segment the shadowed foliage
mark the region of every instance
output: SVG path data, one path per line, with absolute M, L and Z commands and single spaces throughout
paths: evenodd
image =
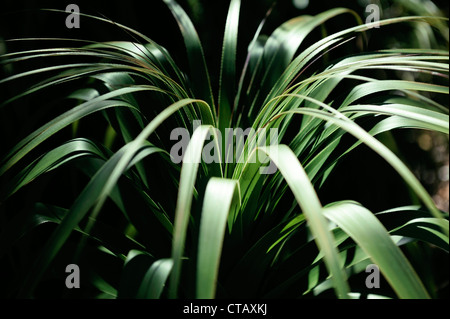
M 6 128 L 17 118 L 24 118 L 20 125 L 3 138 L 6 146 L 0 162 L 1 194 L 0 260 L 11 275 L 0 293 L 6 297 L 39 298 L 53 296 L 95 298 L 441 298 L 446 292 L 440 285 L 448 279 L 448 265 L 439 261 L 449 257 L 449 214 L 437 208 L 429 191 L 410 169 L 409 160 L 395 143 L 396 131 L 426 131 L 448 139 L 448 21 L 430 6 L 412 7 L 408 1 L 395 1 L 397 6 L 412 14 L 369 22 L 353 9 L 337 7 L 295 17 L 273 27 L 270 21 L 278 6 L 266 6 L 267 13 L 243 45 L 240 35 L 248 8 L 239 0 L 228 1 L 226 19 L 217 29 L 222 34 L 220 55 L 211 63 L 205 53 L 211 53 L 183 6 L 172 0 L 164 0 L 163 12 L 174 19 L 163 23 L 180 29 L 172 38 L 183 41 L 185 51 L 172 53 L 153 38 L 103 16 L 81 11 L 81 21 L 111 27 L 129 39 L 99 41 L 76 38 L 37 37 L 9 39 L 3 43 L 7 51 L 0 56 L 2 96 L 0 114 Z M 81 289 L 68 291 L 64 286 L 65 265 L 77 263 L 83 273 Z M 382 289 L 372 291 L 365 286 L 366 266 L 376 263 L 382 275 Z M 359 176 L 369 192 L 379 192 L 367 195 L 369 206 L 350 196 L 355 189 L 349 176 Z M 189 131 L 182 162 L 176 163 L 172 149 L 181 137 L 175 129 Z M 253 129 L 257 135 L 243 139 L 231 137 L 231 159 L 226 129 Z M 393 206 L 371 206 L 370 198 L 393 196 L 399 201 Z M 347 158 L 357 161 L 364 153 L 375 160 L 352 167 L 344 164 Z M 389 33 L 394 28 L 404 28 L 410 40 Z M 63 10 L 47 9 L 38 14 L 68 16 Z M 269 162 L 276 166 L 275 174 L 261 174 Z M 200 2 L 190 0 L 192 12 L 199 14 Z M 20 109 L 25 104 L 31 109 L 28 119 Z M 276 128 L 276 142 L 266 133 Z M 362 177 L 371 173 L 374 181 Z

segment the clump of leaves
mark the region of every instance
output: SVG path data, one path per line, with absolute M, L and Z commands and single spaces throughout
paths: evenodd
M 71 81 L 80 87 L 63 102 L 72 106 L 26 136 L 2 157 L 0 171 L 5 186 L 2 192 L 5 226 L 2 226 L 0 256 L 20 263 L 14 248 L 20 249 L 23 238 L 50 223 L 56 224 L 49 234 L 38 234 L 46 243 L 20 265 L 23 272 L 11 285 L 11 294 L 23 297 L 39 296 L 38 291 L 64 251 L 70 252 L 64 261 L 83 262 L 91 268 L 89 284 L 94 286 L 99 297 L 140 298 L 288 297 L 321 296 L 331 288 L 338 298 L 356 298 L 369 292 L 363 283 L 354 285 L 350 279 L 364 273 L 367 265 L 376 263 L 390 288 L 373 297 L 426 298 L 433 296 L 434 278 L 424 282 L 406 256 L 403 248 L 412 243 L 424 243 L 448 253 L 448 214 L 438 210 L 427 192 L 407 166 L 392 150 L 376 139 L 377 135 L 397 129 L 424 129 L 449 135 L 448 105 L 443 105 L 439 96 L 448 94 L 448 51 L 436 49 L 387 49 L 374 52 L 356 52 L 319 65 L 322 60 L 338 49 L 365 37 L 365 32 L 381 32 L 389 25 L 420 22 L 441 27 L 446 21 L 438 17 L 415 16 L 380 20 L 380 30 L 374 31 L 375 23 L 363 24 L 356 12 L 343 8 L 335 8 L 313 16 L 303 16 L 287 21 L 268 36 L 262 35 L 265 18 L 249 44 L 245 63 L 239 72 L 236 55 L 241 0 L 231 0 L 225 27 L 218 92 L 214 92 L 199 36 L 187 14 L 174 0 L 164 0 L 179 25 L 187 51 L 188 69 L 182 70 L 166 49 L 139 32 L 103 18 L 83 15 L 103 23 L 112 23 L 129 33 L 134 41 L 96 42 L 73 39 L 70 46 L 6 53 L 1 58 L 2 65 L 17 64 L 34 59 L 46 59 L 48 66 L 15 74 L 0 80 L 1 86 L 37 74 L 49 75 L 20 94 L 2 102 L 2 110 L 40 90 L 57 90 L 58 86 Z M 353 154 L 363 143 L 394 168 L 420 204 L 373 213 L 355 201 L 339 201 L 323 206 L 317 194 L 342 159 Z M 82 189 L 66 207 L 38 199 L 21 214 L 9 211 L 8 203 L 48 175 L 56 176 L 69 167 L 89 177 Z M 204 149 L 217 150 L 227 128 L 253 128 L 259 135 L 262 128 L 279 130 L 277 143 L 254 144 L 250 139 L 242 140 L 244 152 L 230 163 L 224 160 L 225 149 L 217 151 L 221 161 L 202 162 Z M 303 48 L 306 39 L 317 28 L 341 15 L 355 20 L 355 26 L 332 33 Z M 173 143 L 171 133 L 175 128 L 186 128 L 192 133 L 181 164 L 175 164 L 169 152 Z M 96 119 L 106 124 L 103 142 L 93 130 L 82 136 L 82 123 L 100 114 Z M 398 79 L 392 71 L 422 75 L 428 81 Z M 263 158 L 272 160 L 278 171 L 271 175 L 261 174 L 259 169 L 267 165 Z M 59 134 L 63 139 L 71 129 L 75 136 L 56 146 L 47 146 Z M 76 60 L 52 65 L 56 57 Z M 201 120 L 201 125 L 193 129 L 194 120 Z M 344 179 L 337 187 L 347 187 Z

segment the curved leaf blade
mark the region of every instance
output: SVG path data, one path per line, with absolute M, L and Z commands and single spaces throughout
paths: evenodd
M 196 97 L 202 99 L 212 106 L 213 111 L 215 115 L 214 100 L 209 75 L 203 49 L 198 35 L 192 22 L 189 17 L 180 5 L 175 0 L 164 0 L 164 1 L 171 11 L 178 23 L 183 36 L 187 52 L 191 74 L 191 84 Z
M 136 298 L 141 299 L 159 299 L 165 287 L 165 284 L 169 276 L 172 269 L 173 263 L 172 259 L 162 259 L 154 262 L 145 275 L 142 281 L 141 285 L 137 294 Z
M 293 193 L 307 221 L 319 249 L 323 252 L 325 261 L 329 272 L 333 279 L 335 292 L 339 298 L 348 298 L 349 288 L 347 281 L 346 275 L 341 267 L 334 240 L 322 211 L 322 206 L 312 185 L 306 173 L 293 152 L 285 145 L 274 145 L 272 146 L 259 148 L 262 152 L 266 153 L 279 169 Z
M 374 215 L 369 211 L 363 207 L 354 203 L 346 202 L 342 202 L 323 208 L 324 215 L 344 230 L 371 258 L 379 268 L 400 298 L 413 299 L 428 299 L 430 297 L 423 284 L 411 265 L 398 247 L 392 240 L 387 231 Z
M 196 280 L 197 279 L 196 298 L 203 299 L 210 299 L 214 298 L 216 289 L 219 266 L 223 243 L 229 212 L 233 209 L 233 205 L 239 204 L 238 186 L 237 181 L 227 179 L 211 178 L 207 186 L 202 211 L 199 238 Z
M 224 134 L 224 129 L 230 125 L 231 121 L 231 112 L 233 108 L 235 94 L 236 64 L 236 57 L 240 8 L 241 0 L 231 0 L 225 30 L 223 44 L 219 92 L 219 103 L 218 107 L 219 125 L 219 130 Z
M 176 298 L 180 277 L 182 257 L 184 250 L 187 230 L 196 180 L 199 166 L 201 161 L 204 143 L 208 136 L 208 133 L 213 132 L 215 143 L 215 147 L 219 150 L 217 134 L 216 130 L 211 125 L 201 125 L 195 130 L 193 135 L 186 150 L 181 171 L 180 178 L 175 215 L 174 230 L 172 252 L 172 258 L 174 262 L 173 271 L 170 281 L 169 297 Z

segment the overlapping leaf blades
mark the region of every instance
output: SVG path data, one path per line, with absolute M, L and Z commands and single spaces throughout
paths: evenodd
M 43 220 L 59 224 L 22 283 L 20 295 L 29 297 L 73 230 L 90 235 L 96 219 L 109 196 L 141 235 L 154 232 L 171 243 L 168 248 L 151 236 L 140 251 L 132 250 L 128 255 L 114 254 L 120 262 L 125 261 L 118 297 L 159 298 L 163 296 L 211 298 L 217 296 L 268 297 L 291 296 L 297 297 L 315 290 L 330 277 L 337 296 L 344 299 L 352 296 L 345 270 L 366 263 L 368 259 L 377 264 L 399 298 L 428 298 L 429 294 L 413 268 L 398 247 L 398 235 L 436 244 L 448 252 L 448 215 L 438 211 L 429 195 L 403 162 L 373 136 L 393 129 L 416 128 L 449 134 L 448 108 L 420 93 L 448 94 L 448 86 L 394 79 L 378 79 L 359 74 L 361 70 L 392 70 L 425 74 L 448 79 L 448 51 L 403 49 L 358 54 L 341 59 L 307 77 L 301 76 L 322 55 L 373 27 L 362 24 L 330 35 L 295 55 L 305 38 L 319 25 L 341 14 L 352 14 L 360 24 L 358 16 L 350 10 L 337 8 L 315 16 L 303 16 L 284 23 L 267 38 L 259 37 L 259 30 L 248 50 L 248 57 L 241 79 L 237 81 L 236 55 L 241 1 L 231 0 L 223 43 L 221 73 L 217 104 L 213 92 L 200 38 L 184 10 L 174 0 L 164 0 L 178 22 L 185 42 L 190 69 L 187 78 L 164 48 L 132 29 L 119 25 L 146 44 L 126 42 L 96 43 L 70 40 L 87 44 L 83 47 L 24 51 L 3 55 L 1 63 L 19 63 L 24 60 L 65 55 L 73 57 L 86 56 L 105 59 L 109 62 L 74 63 L 45 67 L 0 80 L 2 85 L 26 76 L 68 69 L 37 84 L 25 92 L 4 102 L 2 108 L 22 97 L 64 82 L 87 77 L 101 83 L 106 93 L 88 86 L 70 96 L 81 101 L 79 105 L 55 118 L 23 139 L 0 162 L 0 176 L 23 164 L 24 166 L 1 196 L 6 200 L 42 174 L 84 158 L 97 172 L 68 210 L 59 210 L 58 219 L 35 213 Z M 325 182 L 339 160 L 363 142 L 394 167 L 427 208 L 429 214 L 386 229 L 375 215 L 356 203 L 335 203 L 323 208 L 315 190 Z M 236 163 L 202 164 L 203 148 L 210 134 L 218 148 L 225 128 L 234 125 L 278 129 L 280 145 L 258 147 L 246 139 L 244 156 Z M 75 139 L 53 149 L 26 165 L 27 156 L 64 128 L 101 111 L 123 145 L 116 149 L 101 146 L 88 139 Z M 169 176 L 180 169 L 170 161 L 169 149 L 155 131 L 160 127 L 174 128 L 175 123 L 189 129 L 194 118 L 203 121 L 190 138 L 179 177 L 162 183 L 149 179 L 144 159 L 153 154 L 164 159 Z M 171 213 L 153 198 L 151 184 L 163 187 L 167 184 L 177 187 L 176 207 Z M 148 217 L 137 214 L 124 202 L 124 188 L 138 194 L 143 199 L 145 210 L 153 215 L 152 224 L 139 225 L 136 221 L 146 221 Z M 380 25 L 422 21 L 442 27 L 443 19 L 426 17 L 407 17 L 381 21 Z M 330 100 L 338 86 L 347 80 L 357 81 L 357 85 L 339 101 Z M 271 176 L 260 175 L 262 152 L 277 165 L 279 172 Z M 355 143 L 343 153 L 335 154 L 341 139 L 347 132 L 356 137 Z M 296 200 L 288 211 L 277 210 L 278 203 L 285 198 L 289 188 Z M 370 98 L 380 92 L 389 93 L 395 90 L 402 93 L 373 102 Z M 362 119 L 373 119 L 375 123 L 368 132 L 356 123 Z M 138 95 L 150 94 L 155 105 L 144 105 L 138 102 Z M 100 233 L 97 238 L 105 247 L 114 251 L 107 238 Z M 349 263 L 344 256 L 353 248 L 358 252 Z M 13 241 L 2 243 L 2 255 L 19 236 L 15 235 Z M 84 231 L 79 226 L 90 211 L 91 216 Z M 109 285 L 99 284 L 99 289 L 114 295 Z M 292 124 L 299 129 L 293 137 L 287 133 Z M 327 275 L 319 270 L 322 263 L 326 266 Z M 311 237 L 298 241 L 308 231 Z M 126 186 L 119 183 L 124 177 Z M 1 238 L 8 240 L 7 232 Z

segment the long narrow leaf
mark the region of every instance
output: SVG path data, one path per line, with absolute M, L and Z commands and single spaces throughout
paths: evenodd
M 354 241 L 365 251 L 379 268 L 400 298 L 413 299 L 420 299 L 429 298 L 429 295 L 413 268 L 401 251 L 392 240 L 387 231 L 371 212 L 359 205 L 347 202 L 344 202 L 324 208 L 324 215 L 335 223 L 351 236 Z
M 272 145 L 274 146 L 260 148 L 262 152 L 266 153 L 279 169 L 293 193 L 307 221 L 316 242 L 319 248 L 324 254 L 327 267 L 329 272 L 333 279 L 335 292 L 339 298 L 348 298 L 349 289 L 345 273 L 341 267 L 335 246 L 334 240 L 332 235 L 328 229 L 328 225 L 322 212 L 322 207 L 315 191 L 303 168 L 298 161 L 294 153 L 286 145 Z
M 239 204 L 238 183 L 234 180 L 212 178 L 209 182 L 206 189 L 202 212 L 200 227 L 198 250 L 196 280 L 197 284 L 196 293 L 196 297 L 200 299 L 211 299 L 215 297 L 219 265 L 226 226 L 229 213 L 233 205 Z
M 190 216 L 192 201 L 198 169 L 202 159 L 203 147 L 204 143 L 208 135 L 212 130 L 214 137 L 216 149 L 220 149 L 218 145 L 219 141 L 216 132 L 212 126 L 202 125 L 195 130 L 187 148 L 186 153 L 183 159 L 183 163 L 180 178 L 175 215 L 173 243 L 172 250 L 172 258 L 174 262 L 173 271 L 171 277 L 169 291 L 169 297 L 174 298 L 177 296 L 177 291 L 179 283 L 182 257 L 184 250 L 189 217 Z
M 215 115 L 214 100 L 207 67 L 202 46 L 199 37 L 191 20 L 181 6 L 176 2 L 172 0 L 164 0 L 164 1 L 170 9 L 177 21 L 181 30 L 185 44 L 189 61 L 191 76 L 191 84 L 196 95 L 196 97 L 205 100 L 212 108 Z
M 235 94 L 236 68 L 236 54 L 239 22 L 240 0 L 231 0 L 225 30 L 222 53 L 222 59 L 220 79 L 219 90 L 219 105 L 218 103 L 219 128 L 223 134 L 225 128 L 230 126 L 231 120 L 231 112 L 233 108 Z

